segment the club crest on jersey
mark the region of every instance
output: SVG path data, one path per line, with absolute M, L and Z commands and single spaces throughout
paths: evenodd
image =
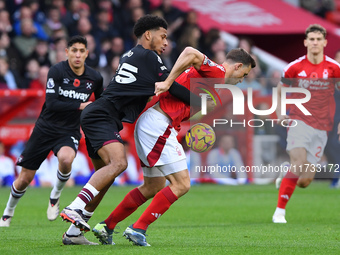
M 93 86 L 92 82 L 87 82 L 86 85 L 86 89 L 91 90 L 92 88 L 92 84 Z
M 50 89 L 54 88 L 55 84 L 53 78 L 49 78 L 47 82 L 46 88 L 47 87 L 49 89 Z
M 73 86 L 78 87 L 80 86 L 80 80 L 79 79 L 75 79 L 73 83 Z
M 328 70 L 326 69 L 324 69 L 323 74 L 323 79 L 328 79 Z

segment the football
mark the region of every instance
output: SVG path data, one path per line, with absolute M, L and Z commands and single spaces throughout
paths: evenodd
M 213 146 L 216 140 L 216 136 L 214 131 L 210 125 L 203 123 L 198 123 L 194 125 L 187 131 L 185 138 L 187 146 L 192 150 L 196 152 L 202 153 L 207 151 L 211 149 Z

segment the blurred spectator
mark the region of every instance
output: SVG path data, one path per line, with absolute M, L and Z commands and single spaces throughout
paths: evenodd
M 52 65 L 61 61 L 59 60 L 62 59 L 64 60 L 66 58 L 65 54 L 65 50 L 67 47 L 67 41 L 65 37 L 59 37 L 61 38 L 57 38 L 51 46 L 52 51 L 49 51 L 49 58 L 51 62 Z M 59 58 L 56 56 L 59 55 Z
M 0 31 L 3 32 L 10 33 L 14 30 L 13 29 L 10 19 L 10 15 L 9 12 L 5 9 L 1 9 L 0 7 Z
M 51 63 L 49 57 L 49 45 L 47 41 L 42 40 L 38 40 L 38 41 L 35 48 L 33 52 L 29 57 L 29 59 L 32 58 L 37 60 L 40 66 L 44 65 L 51 66 Z
M 23 66 L 23 62 L 21 59 L 19 51 L 17 49 L 12 43 L 8 34 L 0 31 L 0 56 L 5 57 L 7 57 L 9 65 L 10 70 L 17 70 L 17 72 L 21 73 L 22 71 Z
M 98 13 L 96 15 L 96 21 L 94 24 L 93 35 L 96 40 L 97 45 L 101 45 L 100 44 L 103 40 L 108 38 L 112 38 L 119 35 L 118 31 L 115 27 L 111 25 L 110 20 L 110 15 L 108 10 L 103 8 L 99 9 Z
M 120 56 L 125 52 L 124 41 L 122 37 L 113 37 L 111 40 L 111 47 L 106 53 L 107 62 L 110 63 L 113 57 L 118 55 L 119 56 Z
M 26 58 L 32 54 L 38 41 L 37 37 L 34 36 L 35 30 L 33 24 L 32 19 L 28 18 L 21 20 L 21 35 L 16 35 L 13 39 L 14 46 L 18 49 L 22 57 L 22 58 Z
M 178 51 L 177 53 L 176 45 L 171 39 L 167 39 L 168 41 L 168 45 L 165 49 L 165 50 L 161 56 L 162 59 L 165 66 L 170 70 L 171 70 L 179 55 Z
M 69 34 L 68 33 L 67 29 L 61 21 L 61 17 L 60 10 L 55 6 L 50 6 L 48 10 L 47 11 L 47 17 L 46 22 L 43 27 L 47 34 L 51 39 L 52 36 L 54 31 L 59 30 L 63 30 L 65 34 Z
M 23 82 L 24 84 L 24 88 L 29 88 L 30 83 L 34 80 L 38 78 L 40 66 L 37 60 L 32 58 L 27 61 L 25 69 L 25 72 L 23 76 L 24 78 Z
M 65 6 L 65 0 L 51 0 L 51 4 L 49 5 L 54 6 L 55 6 L 59 9 L 62 21 L 66 16 L 67 12 L 67 8 Z
M 335 5 L 334 0 L 300 0 L 300 6 L 304 9 L 311 12 L 312 13 L 323 18 L 325 18 L 327 12 L 335 10 Z
M 203 51 L 209 58 L 213 58 L 214 56 L 211 49 L 214 42 L 220 38 L 220 30 L 216 28 L 212 28 L 204 35 L 201 46 Z M 217 53 L 217 50 L 216 51 Z
M 219 50 L 215 52 L 213 57 L 212 58 L 213 61 L 218 64 L 221 64 L 226 61 L 226 54 L 225 50 Z
M 103 77 L 103 82 L 104 88 L 106 88 L 114 75 L 116 74 L 116 70 L 117 70 L 119 65 L 120 57 L 119 55 L 114 55 L 111 60 L 108 64 L 107 67 L 102 68 L 100 71 Z
M 94 38 L 91 34 L 84 35 L 87 40 L 87 46 L 88 52 L 89 50 L 88 56 L 85 61 L 86 64 L 94 68 L 97 68 L 99 63 L 100 56 L 100 52 L 99 48 L 96 47 L 96 42 Z
M 235 144 L 234 137 L 231 135 L 226 134 L 218 138 L 218 147 L 213 149 L 208 153 L 207 160 L 207 166 L 220 166 L 222 170 L 223 166 L 227 171 L 216 172 L 216 173 L 213 177 L 215 181 L 219 184 L 236 185 L 241 184 L 245 184 L 247 181 L 247 177 L 246 173 L 241 172 L 241 167 L 244 166 L 242 158 L 240 152 L 235 148 Z
M 48 66 L 41 66 L 39 70 L 38 77 L 30 82 L 29 87 L 27 88 L 32 89 L 41 89 L 45 90 L 47 81 L 48 73 L 50 67 Z
M 40 10 L 40 4 L 39 0 L 24 0 L 24 4 L 25 4 L 31 9 L 32 13 L 32 17 L 34 21 L 42 25 L 45 23 L 46 19 L 45 14 L 44 12 Z
M 67 29 L 70 36 L 77 34 L 76 29 L 77 24 L 80 18 L 80 14 L 79 13 L 80 11 L 82 2 L 79 0 L 71 0 L 68 5 L 68 9 L 65 9 L 65 15 L 62 14 L 62 10 L 58 5 L 57 7 L 59 8 L 61 17 L 61 21 Z M 59 0 L 54 0 L 54 1 L 58 1 Z M 84 4 L 82 7 L 83 8 L 84 8 Z M 89 18 L 87 17 L 82 17 L 85 18 Z
M 27 36 L 27 31 L 24 31 L 24 26 L 27 26 L 28 22 L 26 21 L 30 20 L 30 30 L 31 28 L 30 35 L 43 40 L 48 40 L 49 38 L 45 31 L 44 30 L 41 24 L 38 23 L 33 20 L 33 15 L 32 11 L 28 5 L 27 4 L 23 4 L 20 8 L 20 12 L 19 19 L 15 20 L 14 23 L 14 31 L 17 36 L 18 36 L 22 35 Z
M 5 146 L 3 142 L 1 140 L 0 142 L 0 187 L 3 186 L 11 186 L 15 178 L 15 166 L 13 160 L 9 157 L 5 155 Z
M 168 27 L 167 31 L 168 33 L 168 37 L 175 39 L 171 36 L 180 28 L 184 21 L 184 13 L 180 10 L 172 5 L 172 0 L 162 0 L 162 1 L 161 5 L 156 9 L 159 10 L 162 14 L 163 18 L 167 21 L 169 26 Z
M 185 47 L 190 46 L 194 48 L 199 49 L 199 45 L 201 36 L 201 32 L 198 26 L 194 25 L 190 25 L 192 26 L 187 26 L 185 27 L 181 36 L 178 41 L 178 50 L 179 52 L 183 51 Z
M 12 89 L 10 90 L 18 89 L 20 83 L 18 74 L 15 75 L 9 68 L 9 66 L 8 61 L 6 57 L 0 56 L 0 89 Z
M 74 31 L 74 34 L 71 34 L 71 36 L 78 35 L 76 34 L 84 36 L 88 34 L 91 34 L 92 30 L 92 25 L 89 19 L 84 17 L 78 20 L 76 27 L 76 31 Z
M 253 51 L 254 43 L 252 39 L 248 37 L 240 37 L 239 39 L 238 48 L 242 48 L 256 57 L 256 68 L 260 67 L 259 68 L 260 71 L 262 71 L 258 73 L 257 76 L 261 76 L 265 75 L 268 69 L 268 67 L 266 63 L 260 59 L 257 55 L 253 54 Z

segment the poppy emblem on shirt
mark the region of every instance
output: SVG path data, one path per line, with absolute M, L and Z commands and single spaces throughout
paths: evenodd
M 314 73 L 311 73 L 310 78 L 313 79 L 317 79 L 318 78 L 318 74 L 316 72 L 312 72 Z
M 73 83 L 73 86 L 78 87 L 80 86 L 80 80 L 79 79 L 75 79 Z

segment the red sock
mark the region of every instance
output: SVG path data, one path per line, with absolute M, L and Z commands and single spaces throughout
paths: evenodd
M 135 211 L 137 208 L 147 201 L 147 200 L 139 190 L 138 188 L 135 188 L 128 193 L 120 203 L 112 212 L 108 218 L 104 221 L 109 229 L 114 229 L 118 222 L 122 221 Z
M 298 176 L 288 171 L 284 178 L 282 180 L 279 191 L 277 207 L 284 209 L 285 209 L 286 205 L 287 204 L 295 189 L 297 182 L 299 178 Z
M 150 204 L 146 209 L 138 220 L 133 225 L 134 229 L 135 228 L 146 230 L 149 225 L 166 212 L 173 203 L 178 199 L 177 197 L 168 186 L 167 186 L 157 193 Z

